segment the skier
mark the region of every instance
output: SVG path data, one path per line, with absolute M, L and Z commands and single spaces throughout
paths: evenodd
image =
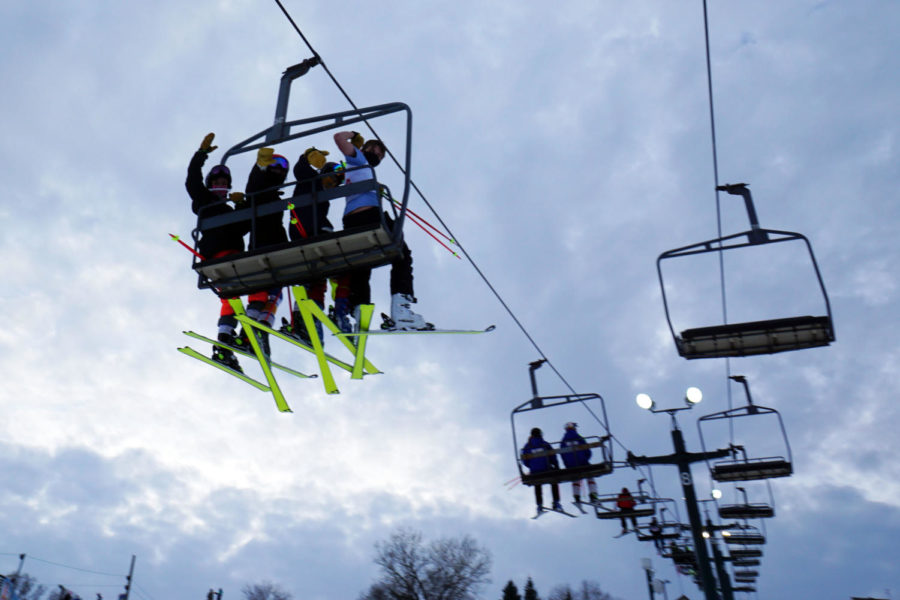
M 282 191 L 278 189 L 284 182 L 288 173 L 289 163 L 285 157 L 274 153 L 274 148 L 264 148 L 258 150 L 256 162 L 250 172 L 245 189 L 248 196 L 252 198 L 254 205 L 258 207 L 281 200 Z M 251 230 L 250 243 L 251 250 L 282 243 L 286 243 L 288 239 L 283 226 L 283 212 L 276 212 L 272 214 L 256 217 L 255 227 Z M 249 295 L 246 313 L 248 317 L 271 327 L 273 326 L 276 312 L 282 298 L 282 291 L 279 287 L 254 293 Z M 270 356 L 268 332 L 258 332 L 264 355 Z M 246 331 L 242 331 L 240 343 L 249 346 Z
M 413 290 L 412 257 L 409 247 L 404 242 L 401 256 L 392 263 L 390 280 L 391 302 L 391 318 L 387 328 L 406 330 L 418 330 L 433 329 L 433 325 L 427 323 L 422 316 L 411 310 L 411 305 L 416 302 Z M 359 133 L 352 131 L 341 131 L 334 135 L 335 142 L 345 157 L 347 168 L 346 179 L 347 183 L 374 179 L 373 167 L 377 166 L 386 154 L 386 147 L 379 139 L 365 141 Z M 343 302 L 339 296 L 335 299 L 337 325 L 348 334 L 351 330 L 348 316 L 352 314 L 358 326 L 359 322 L 358 305 L 371 303 L 370 277 L 372 268 L 361 268 L 353 271 L 341 282 L 342 286 L 349 286 L 349 298 Z M 343 218 L 344 229 L 379 223 L 382 215 L 378 194 L 374 190 L 347 197 Z
M 568 421 L 565 425 L 564 435 L 560 443 L 561 454 L 565 468 L 581 467 L 589 464 L 592 452 L 586 441 L 577 431 L 577 423 Z M 593 503 L 599 500 L 596 483 L 593 477 L 588 477 L 589 501 Z M 581 479 L 572 482 L 572 488 L 575 504 L 581 504 L 580 492 L 581 488 Z M 578 446 L 583 448 L 573 449 Z
M 327 151 L 311 147 L 301 154 L 295 164 L 293 172 L 297 182 L 295 187 L 294 196 L 306 195 L 339 186 L 344 178 L 342 166 L 332 162 L 326 162 Z M 329 202 L 316 200 L 314 207 L 312 204 L 297 207 L 295 211 L 297 223 L 292 222 L 289 228 L 289 235 L 292 241 L 315 237 L 323 232 L 333 232 L 333 226 L 328 218 Z M 310 340 L 306 328 L 302 323 L 299 307 L 295 302 L 292 313 L 292 323 L 283 320 L 282 330 L 308 344 Z M 324 307 L 326 280 L 323 279 L 304 285 L 308 297 L 316 303 L 320 309 Z M 322 324 L 316 319 L 315 324 L 320 340 L 322 340 Z
M 531 430 L 529 440 L 521 450 L 521 454 L 523 462 L 531 474 L 559 469 L 556 454 L 536 456 L 529 456 L 537 451 L 552 451 L 552 446 L 542 438 L 542 430 L 536 427 Z M 558 483 L 552 481 L 551 486 L 553 501 L 552 509 L 558 511 L 562 511 L 559 488 Z M 537 507 L 537 514 L 544 512 L 543 502 L 542 484 L 534 484 L 534 490 Z
M 232 213 L 235 209 L 228 204 L 228 200 L 234 202 L 236 207 L 243 207 L 243 194 L 236 192 L 229 195 L 229 190 L 232 186 L 231 172 L 226 165 L 215 165 L 203 179 L 202 168 L 208 157 L 217 147 L 212 145 L 215 135 L 209 132 L 205 137 L 189 163 L 185 185 L 188 193 L 192 200 L 192 212 L 207 217 Z M 201 237 L 198 243 L 198 251 L 204 259 L 218 258 L 244 251 L 243 237 L 249 230 L 249 222 L 238 222 L 200 232 Z M 218 341 L 231 346 L 235 345 L 235 330 L 237 323 L 233 310 L 226 299 L 222 299 L 218 327 Z M 243 372 L 235 355 L 228 347 L 214 345 L 212 359 L 232 369 Z
M 627 487 L 623 487 L 617 498 L 617 506 L 621 514 L 622 534 L 624 534 L 628 532 L 626 520 L 629 516 L 635 530 L 637 530 L 638 526 L 637 520 L 633 513 L 636 505 L 636 501 L 630 492 Z

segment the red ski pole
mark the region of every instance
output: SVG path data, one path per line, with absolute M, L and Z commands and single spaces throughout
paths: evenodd
M 171 233 L 169 234 L 173 241 L 177 241 L 179 243 L 202 261 L 206 260 L 204 257 L 180 239 L 180 237 Z

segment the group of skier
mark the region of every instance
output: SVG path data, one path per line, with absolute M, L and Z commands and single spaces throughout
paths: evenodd
M 217 147 L 212 145 L 214 134 L 208 133 L 189 163 L 185 185 L 192 202 L 193 212 L 204 217 L 223 215 L 254 205 L 258 207 L 275 202 L 282 202 L 282 191 L 289 169 L 289 161 L 272 148 L 260 148 L 243 192 L 231 192 L 232 177 L 227 165 L 214 165 L 204 178 L 201 170 L 208 157 Z M 250 218 L 202 231 L 196 251 L 203 261 L 245 252 L 244 236 L 250 234 L 248 250 L 299 241 L 334 231 L 328 216 L 329 202 L 318 200 L 314 203 L 305 203 L 293 211 L 287 234 L 283 223 L 284 211 L 256 216 L 253 227 Z M 374 169 L 384 157 L 387 149 L 379 139 L 364 140 L 358 132 L 342 131 L 334 134 L 334 140 L 344 159 L 342 163 L 327 162 L 328 151 L 310 147 L 300 155 L 293 169 L 296 180 L 294 196 L 307 195 L 347 183 L 375 179 Z M 401 256 L 391 264 L 391 317 L 388 325 L 396 329 L 426 329 L 434 327 L 410 308 L 414 301 L 411 252 L 404 242 Z M 353 331 L 352 317 L 359 326 L 359 305 L 371 303 L 370 277 L 372 268 L 357 268 L 335 279 L 333 317 L 336 325 L 346 334 Z M 214 346 L 212 359 L 232 369 L 243 371 L 230 347 L 247 346 L 246 334 L 235 331 L 238 323 L 229 301 L 222 298 L 217 340 L 223 344 Z M 382 217 L 381 202 L 376 191 L 347 195 L 342 221 L 344 228 L 359 227 L 379 222 Z M 281 287 L 250 294 L 247 299 L 246 316 L 270 327 L 274 325 L 275 315 L 282 298 Z M 309 338 L 295 303 L 291 321 L 286 323 L 285 331 L 307 342 Z M 326 280 L 305 284 L 307 296 L 323 309 L 325 304 Z M 264 354 L 270 355 L 267 333 L 258 332 Z

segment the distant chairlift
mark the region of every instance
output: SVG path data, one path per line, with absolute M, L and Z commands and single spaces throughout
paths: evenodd
M 661 254 L 656 261 L 667 321 L 679 354 L 687 359 L 746 356 L 796 350 L 828 345 L 835 340 L 834 328 L 829 301 L 822 277 L 809 240 L 801 234 L 787 231 L 763 229 L 759 225 L 749 189 L 744 183 L 719 186 L 719 190 L 743 197 L 751 226 L 750 230 L 667 251 Z M 818 316 L 799 316 L 740 323 L 728 323 L 685 330 L 676 335 L 671 319 L 661 267 L 662 261 L 674 258 L 799 240 L 805 243 L 824 299 L 825 314 Z
M 750 503 L 745 488 L 737 486 L 736 488 L 743 496 L 744 502 L 735 504 L 724 504 L 718 507 L 718 514 L 721 519 L 753 519 L 770 518 L 775 516 L 774 503 L 767 504 L 763 503 Z M 769 494 L 771 499 L 771 488 L 769 485 Z
M 706 449 L 703 433 L 703 424 L 714 420 L 773 415 L 777 418 L 786 449 L 785 456 L 760 458 L 749 458 L 743 446 L 733 446 L 736 453 L 742 456 L 735 460 L 716 462 L 710 469 L 711 476 L 714 480 L 722 482 L 756 480 L 788 476 L 792 475 L 792 467 L 790 447 L 782 419 L 777 410 L 753 404 L 748 384 L 745 377 L 741 375 L 733 375 L 731 379 L 743 384 L 748 402 L 747 406 L 728 410 L 704 416 L 697 420 L 701 443 L 705 453 Z
M 757 558 L 738 558 L 732 557 L 732 564 L 736 567 L 755 567 L 760 565 L 760 560 Z
M 659 498 L 654 501 L 654 505 L 660 505 L 656 515 L 659 515 L 658 523 L 661 529 L 661 533 L 655 536 L 649 532 L 650 523 L 646 523 L 640 526 L 637 533 L 637 537 L 639 541 L 652 541 L 656 539 L 669 540 L 678 539 L 682 537 L 682 531 L 690 528 L 681 523 L 677 510 L 677 505 L 673 499 L 667 498 Z M 670 511 L 670 508 L 675 509 Z
M 291 82 L 306 73 L 317 61 L 312 59 L 288 68 L 282 75 L 273 125 L 229 149 L 222 158 L 222 165 L 231 156 L 340 128 L 347 129 L 357 123 L 396 113 L 405 113 L 406 137 L 403 192 L 401 201 L 395 202 L 388 187 L 373 179 L 344 185 L 257 206 L 254 199 L 249 197 L 250 207 L 217 216 L 200 213 L 193 235 L 195 244 L 203 232 L 237 222 L 249 220 L 253 229 L 259 217 L 284 212 L 291 203 L 295 207 L 314 206 L 323 200 L 334 200 L 373 190 L 387 202 L 393 212 L 393 224 L 389 225 L 385 218 L 373 226 L 324 233 L 317 236 L 256 249 L 215 259 L 201 260 L 195 257 L 193 267 L 199 277 L 198 287 L 211 289 L 224 299 L 289 285 L 299 285 L 339 275 L 360 267 L 373 268 L 390 263 L 402 253 L 403 233 L 410 183 L 411 131 L 411 111 L 407 105 L 397 102 L 292 121 L 285 121 Z M 279 187 L 294 186 L 290 181 Z M 292 128 L 305 128 L 292 133 Z
M 542 397 L 538 396 L 534 372 L 545 360 L 531 362 L 529 369 L 533 394 L 533 398 L 512 410 L 511 417 L 514 450 L 522 483 L 526 485 L 538 485 L 548 483 L 559 483 L 606 475 L 613 471 L 613 456 L 605 405 L 602 397 L 597 394 L 574 394 Z M 539 410 L 558 409 L 580 403 L 590 411 L 598 422 L 601 430 L 599 434 L 589 435 L 582 434 L 586 442 L 586 447 L 592 449 L 592 464 L 569 468 L 562 468 L 535 473 L 528 473 L 520 455 L 520 446 L 516 436 L 517 417 L 528 411 Z M 552 450 L 534 453 L 534 456 L 546 455 L 577 451 L 584 448 L 577 446 L 561 450 L 559 442 L 545 440 L 552 446 Z
M 638 488 L 636 492 L 632 492 L 632 496 L 636 504 L 632 511 L 622 512 L 617 506 L 618 497 L 619 493 L 605 494 L 599 496 L 598 500 L 593 503 L 595 510 L 595 516 L 599 519 L 617 519 L 623 517 L 627 519 L 633 517 L 638 518 L 655 516 L 657 509 L 657 504 L 662 503 L 664 499 L 656 498 L 642 488 L 646 479 L 639 479 L 637 484 Z M 677 535 L 669 537 L 680 537 L 680 530 Z M 674 530 L 674 524 L 669 526 Z
M 757 546 L 766 544 L 766 538 L 756 526 L 745 525 L 738 528 L 729 530 L 730 535 L 723 536 L 726 543 L 730 546 L 734 545 L 751 546 Z

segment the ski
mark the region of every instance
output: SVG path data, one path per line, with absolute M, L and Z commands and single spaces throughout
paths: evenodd
M 546 508 L 542 507 L 532 519 L 537 519 L 546 514 L 552 512 L 558 513 L 572 518 L 577 518 L 577 515 L 569 513 L 562 509 Z
M 490 332 L 495 330 L 495 326 L 492 325 L 484 329 L 469 330 L 459 329 L 429 329 L 417 330 L 395 329 L 364 331 L 348 333 L 335 333 L 335 337 L 348 337 L 367 336 L 390 335 L 413 334 L 478 334 Z
M 236 346 L 226 344 L 212 339 L 196 333 L 192 331 L 184 331 L 183 333 L 188 336 L 201 341 L 214 345 L 225 347 L 242 356 L 253 359 L 254 361 L 258 360 L 253 352 L 248 352 L 247 349 Z M 275 362 L 270 362 L 272 366 L 280 370 L 300 378 L 318 378 L 317 374 L 308 375 Z M 217 363 L 216 366 L 225 366 Z
M 626 530 L 617 535 L 613 536 L 615 538 L 620 538 L 632 532 L 632 530 Z
M 246 382 L 256 388 L 262 391 L 271 391 L 268 386 L 240 372 L 220 363 L 215 361 L 208 357 L 201 354 L 189 347 L 181 347 L 178 351 L 215 367 Z
M 579 501 L 573 501 L 573 503 L 578 509 L 582 514 L 588 514 L 588 512 L 580 505 L 583 504 Z

